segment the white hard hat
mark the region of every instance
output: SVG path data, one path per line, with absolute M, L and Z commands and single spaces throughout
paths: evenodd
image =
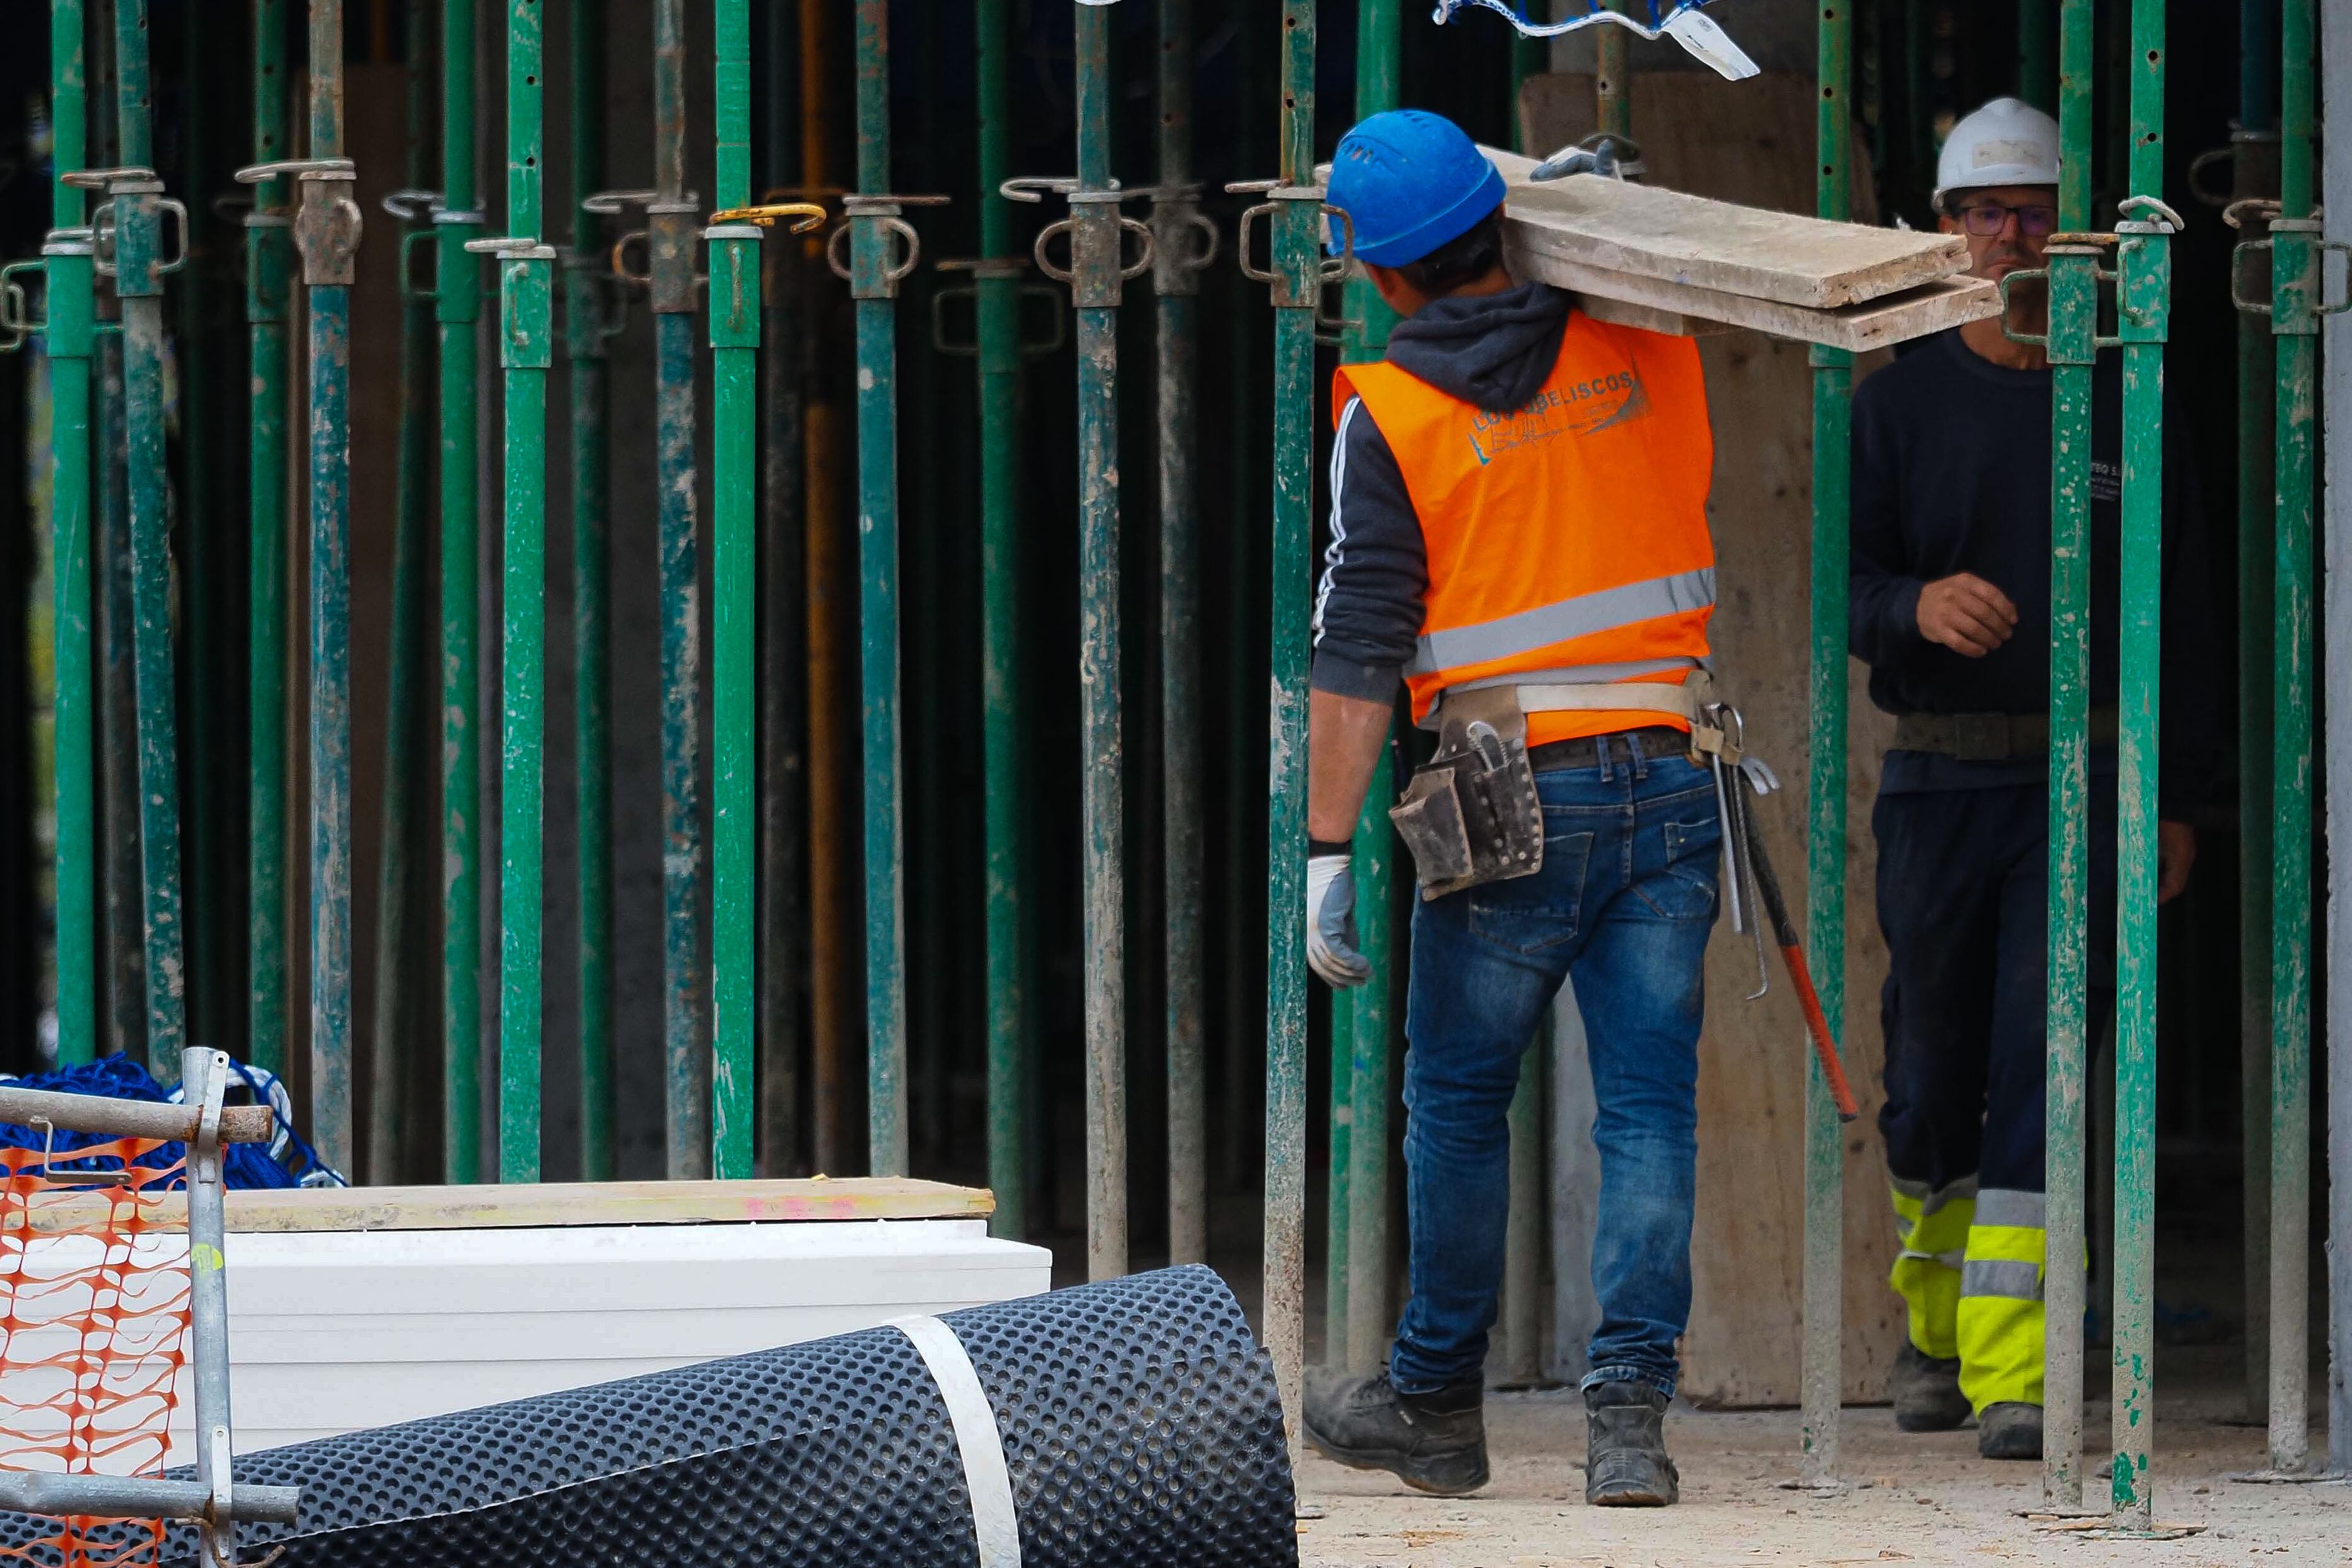
M 1954 125 L 1939 155 L 1934 205 L 1937 213 L 1948 211 L 1947 196 L 1956 191 L 2009 185 L 2054 185 L 2060 182 L 2059 127 L 2050 115 L 2013 97 L 2001 97 L 1984 104 Z

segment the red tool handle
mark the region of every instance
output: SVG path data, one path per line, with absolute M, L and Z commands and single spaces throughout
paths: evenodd
M 1858 1105 L 1843 1070 L 1841 1058 L 1832 1040 L 1801 948 L 1791 944 L 1780 949 L 1802 1009 L 1814 1049 L 1842 1122 L 1852 1122 L 1859 1116 Z

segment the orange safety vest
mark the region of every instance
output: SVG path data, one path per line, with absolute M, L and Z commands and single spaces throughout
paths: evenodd
M 1706 627 L 1715 604 L 1713 549 L 1706 512 L 1714 454 L 1699 357 L 1693 340 L 1601 322 L 1571 309 L 1556 365 L 1541 391 L 1516 411 L 1486 413 L 1385 362 L 1344 366 L 1334 378 L 1334 421 L 1359 397 L 1395 457 L 1425 540 L 1429 584 L 1416 653 L 1405 671 L 1417 722 L 1426 723 L 1446 687 L 1514 677 L 1548 683 L 1680 682 L 1709 653 Z M 1528 717 L 1529 745 L 1681 721 L 1642 709 L 1532 713 Z

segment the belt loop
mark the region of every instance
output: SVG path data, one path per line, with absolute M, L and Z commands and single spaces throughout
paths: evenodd
M 1625 737 L 1629 758 L 1632 764 L 1633 778 L 1636 781 L 1646 780 L 1648 773 L 1648 758 L 1638 731 L 1627 731 Z
M 1593 737 L 1593 746 L 1599 767 L 1599 778 L 1601 782 L 1609 782 L 1612 777 L 1609 741 L 1610 737 L 1606 735 Z

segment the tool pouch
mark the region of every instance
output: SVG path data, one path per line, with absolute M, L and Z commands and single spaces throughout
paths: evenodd
M 1450 697 L 1442 710 L 1439 749 L 1430 762 L 1418 768 L 1390 818 L 1413 856 L 1423 898 L 1433 899 L 1495 881 L 1533 874 L 1541 868 L 1544 842 L 1542 814 L 1527 747 L 1525 721 L 1513 689 L 1507 686 Z

